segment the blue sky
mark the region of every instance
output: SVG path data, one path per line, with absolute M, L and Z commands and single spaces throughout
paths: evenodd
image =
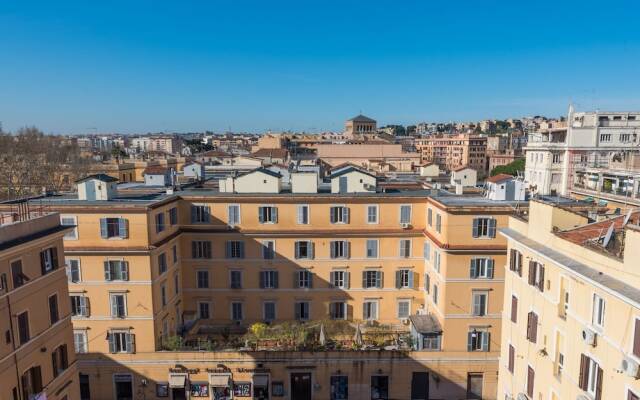
M 268 130 L 341 130 L 344 120 L 361 112 L 383 123 L 409 124 L 421 121 L 473 120 L 538 114 L 553 116 L 565 114 L 570 100 L 580 109 L 640 109 L 640 3 L 636 1 L 359 1 L 84 1 L 44 2 L 1 0 L 0 9 L 0 118 L 6 131 L 32 124 L 47 132 L 66 133 L 228 130 L 262 132 Z

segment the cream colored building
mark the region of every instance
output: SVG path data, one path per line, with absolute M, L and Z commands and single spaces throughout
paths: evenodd
M 71 400 L 80 398 L 66 277 L 64 265 L 63 236 L 73 234 L 72 229 L 61 226 L 59 214 L 28 212 L 24 204 L 13 203 L 14 210 L 20 208 L 19 213 L 0 213 L 0 330 L 2 337 L 0 344 L 0 399 L 30 400 L 34 399 Z
M 508 240 L 510 259 L 506 265 L 502 327 L 502 345 L 499 380 L 499 398 L 514 399 L 596 399 L 638 399 L 640 395 L 639 371 L 640 351 L 640 282 L 637 272 L 640 243 L 639 213 L 621 215 L 590 224 L 583 204 L 567 204 L 537 200 L 531 202 L 528 220 L 511 216 L 508 228 L 501 230 L 501 235 Z

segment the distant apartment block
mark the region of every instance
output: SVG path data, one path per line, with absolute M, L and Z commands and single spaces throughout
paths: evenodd
M 449 171 L 462 166 L 468 166 L 476 170 L 481 175 L 486 174 L 487 170 L 486 160 L 487 146 L 487 137 L 471 134 L 444 135 L 440 134 L 417 139 L 415 145 L 421 156 L 423 162 L 432 162 L 437 164 L 444 170 Z

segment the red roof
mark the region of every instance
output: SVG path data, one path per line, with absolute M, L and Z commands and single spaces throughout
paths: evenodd
M 626 215 L 622 215 L 602 221 L 581 226 L 577 228 L 560 232 L 556 235 L 564 239 L 577 244 L 583 244 L 589 240 L 598 239 L 602 236 L 604 236 L 613 222 L 614 226 L 614 230 L 620 230 L 623 226 Z M 634 224 L 638 224 L 640 217 L 640 212 L 634 212 L 631 216 L 629 223 Z
M 503 181 L 510 180 L 514 178 L 512 175 L 504 174 L 497 174 L 497 175 L 487 178 L 486 181 L 489 182 L 494 183 L 498 183 Z
M 146 168 L 143 172 L 143 175 L 163 175 L 167 173 L 168 173 L 168 168 L 163 166 L 151 166 Z
M 277 149 L 259 149 L 255 152 L 251 154 L 252 156 L 260 158 L 262 157 L 277 158 L 287 158 L 288 156 L 288 150 L 279 148 L 275 148 Z
M 468 166 L 469 165 L 466 165 L 458 167 L 452 170 L 455 172 L 457 172 L 467 169 L 473 169 Z

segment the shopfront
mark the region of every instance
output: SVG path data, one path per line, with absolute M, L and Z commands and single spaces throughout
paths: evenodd
M 169 391 L 171 400 L 187 400 L 187 394 L 188 374 L 184 373 L 173 373 L 169 375 Z
M 211 389 L 211 400 L 229 400 L 233 398 L 233 386 L 231 377 L 231 373 L 210 373 L 209 376 L 209 385 Z

